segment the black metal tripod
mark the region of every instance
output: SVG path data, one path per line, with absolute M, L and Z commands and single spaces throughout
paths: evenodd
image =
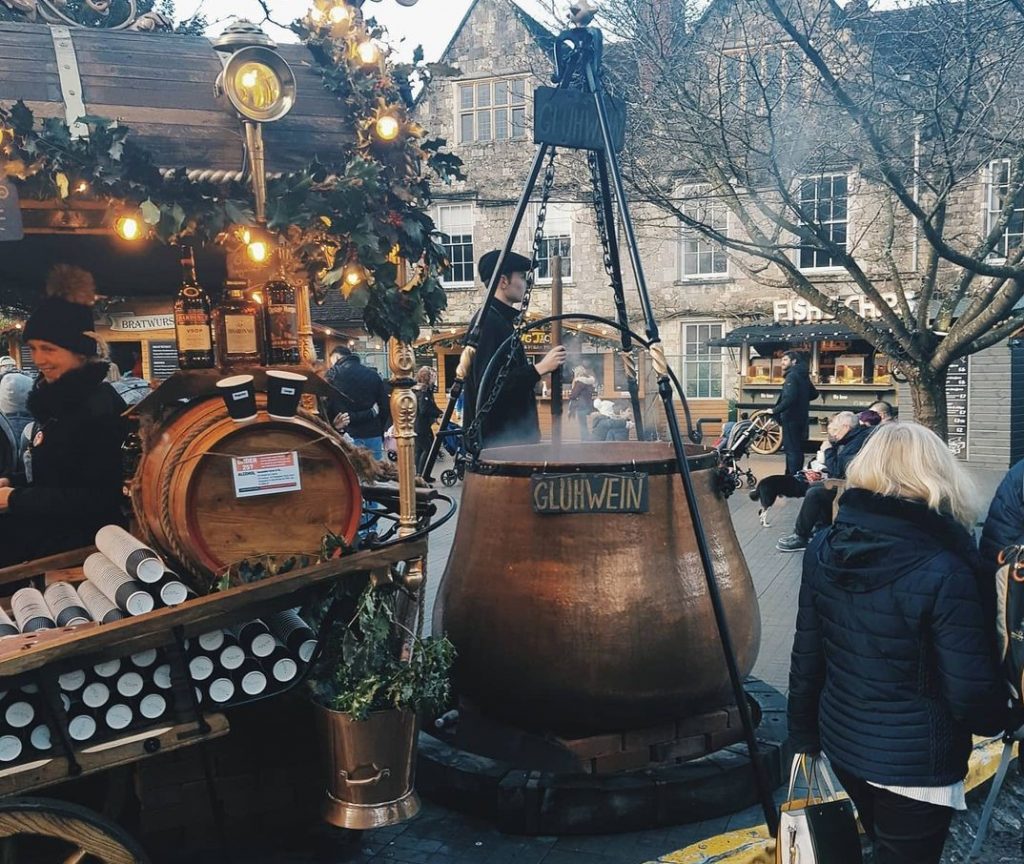
M 775 837 L 778 817 L 766 771 L 758 749 L 754 726 L 742 682 L 702 520 L 673 400 L 672 379 L 654 316 L 618 159 L 601 72 L 603 37 L 598 28 L 576 28 L 563 32 L 557 39 L 555 51 L 556 67 L 555 81 L 559 90 L 574 89 L 590 95 L 600 128 L 601 149 L 591 149 L 590 160 L 601 199 L 598 209 L 599 227 L 608 239 L 605 264 L 612 283 L 623 352 L 632 350 L 623 287 L 622 272 L 616 244 L 615 205 L 626 238 L 630 261 L 638 290 L 650 354 L 684 492 L 736 703 L 742 720 L 755 779 L 769 831 Z M 552 145 L 541 141 L 501 253 L 491 277 L 483 307 L 466 336 L 464 348 L 440 428 L 446 428 L 474 359 L 482 324 L 493 302 L 506 258 L 513 247 L 543 165 Z M 640 420 L 636 372 L 627 366 L 634 412 Z M 440 435 L 436 436 L 423 472 L 428 480 L 441 443 Z M 638 434 L 643 427 L 637 422 Z

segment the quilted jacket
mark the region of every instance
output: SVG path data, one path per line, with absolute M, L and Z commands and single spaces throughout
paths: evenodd
M 992 652 L 991 633 L 995 623 L 984 616 L 977 583 L 981 567 L 971 536 L 951 519 L 929 510 L 924 504 L 879 496 L 857 489 L 845 492 L 834 526 L 814 536 L 805 553 L 790 677 L 789 729 L 797 751 L 824 751 L 836 766 L 861 779 L 886 785 L 942 786 L 964 778 L 971 746 L 971 733 L 996 734 L 1005 724 L 1005 691 Z
M 1015 464 L 1005 476 L 995 494 L 985 522 L 980 545 L 983 559 L 991 570 L 996 569 L 998 552 L 1005 546 L 1024 544 L 1024 459 Z

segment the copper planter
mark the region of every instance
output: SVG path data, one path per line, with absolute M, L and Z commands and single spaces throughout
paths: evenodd
M 326 795 L 322 808 L 323 818 L 332 825 L 348 829 L 365 830 L 399 823 L 416 815 L 420 809 L 420 801 L 413 787 L 417 729 L 416 715 L 412 712 L 395 710 L 372 712 L 366 720 L 356 721 L 347 714 L 316 705 L 318 731 L 326 749 L 327 780 Z
M 614 442 L 563 446 L 557 454 L 549 444 L 485 450 L 476 471 L 466 476 L 455 538 L 434 609 L 433 632 L 446 632 L 458 650 L 454 675 L 457 691 L 489 714 L 519 727 L 577 735 L 641 727 L 712 710 L 734 701 L 682 485 L 670 445 L 652 442 Z M 727 503 L 716 489 L 714 456 L 695 445 L 687 452 L 741 673 L 747 675 L 756 661 L 760 638 L 759 608 L 747 566 L 735 535 Z M 647 474 L 647 513 L 536 513 L 530 476 L 568 474 L 586 472 L 634 477 Z

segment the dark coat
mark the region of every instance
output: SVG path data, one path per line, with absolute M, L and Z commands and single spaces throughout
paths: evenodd
M 836 766 L 863 780 L 886 785 L 941 786 L 963 779 L 971 749 L 971 733 L 992 734 L 1003 730 L 1007 692 L 990 648 L 994 621 L 985 620 L 977 584 L 980 563 L 970 534 L 951 519 L 929 510 L 924 504 L 879 496 L 855 488 L 843 496 L 834 526 L 814 536 L 805 553 L 790 677 L 789 732 L 798 752 L 823 750 Z
M 338 413 L 349 413 L 350 424 L 344 431 L 352 437 L 360 439 L 380 438 L 391 424 L 390 415 L 390 389 L 375 369 L 363 365 L 357 355 L 349 355 L 338 362 L 330 369 L 325 377 L 335 392 L 328 401 L 328 411 L 331 422 Z
M 824 460 L 829 477 L 836 478 L 845 478 L 847 470 L 854 457 L 858 454 L 876 427 L 858 425 L 849 431 L 841 441 L 826 450 Z
M 416 389 L 417 411 L 414 428 L 418 446 L 424 446 L 429 447 L 433 438 L 433 425 L 443 414 L 436 404 L 432 390 L 428 388 Z
M 999 486 L 992 501 L 985 521 L 980 544 L 981 556 L 992 573 L 997 569 L 997 557 L 1000 550 L 1007 546 L 1024 544 L 1024 459 L 1015 464 L 1004 477 Z
M 519 346 L 501 391 L 482 423 L 481 440 L 483 447 L 536 443 L 541 440 L 535 389 L 540 377 Z M 480 392 L 481 381 L 491 360 L 513 332 L 513 324 L 519 310 L 496 300 L 490 307 L 481 329 L 480 338 L 470 372 L 465 383 L 464 429 L 468 429 L 476 417 L 477 409 L 486 399 L 489 394 Z M 496 359 L 488 381 L 489 387 L 493 386 L 507 355 L 506 350 Z
M 107 524 L 125 524 L 124 513 L 122 449 L 127 429 L 121 414 L 127 405 L 105 380 L 107 363 L 91 363 L 50 383 L 39 377 L 27 403 L 34 418 L 31 442 L 25 459 L 31 459 L 31 482 L 22 480 L 9 499 L 9 513 L 0 517 L 0 545 L 4 546 L 3 559 L 23 560 L 94 543 L 95 531 Z
M 810 380 L 809 371 L 805 363 L 800 362 L 789 367 L 784 374 L 784 382 L 779 396 L 772 410 L 773 416 L 785 430 L 792 430 L 798 434 L 802 442 L 809 437 L 809 402 L 818 397 L 818 392 Z

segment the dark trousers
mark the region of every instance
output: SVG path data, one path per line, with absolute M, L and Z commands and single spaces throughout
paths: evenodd
M 786 461 L 785 473 L 791 476 L 802 470 L 804 458 L 803 447 L 806 436 L 806 430 L 800 425 L 792 425 L 782 424 L 783 438 L 782 446 Z
M 814 484 L 809 487 L 802 503 L 795 525 L 795 533 L 805 538 L 809 538 L 818 525 L 832 525 L 833 505 L 837 493 L 836 489 L 827 488 L 821 484 Z
M 950 808 L 913 800 L 889 791 L 875 787 L 838 769 L 833 770 L 854 803 L 866 833 L 873 843 L 875 864 L 936 864 L 940 861 L 954 811 Z

